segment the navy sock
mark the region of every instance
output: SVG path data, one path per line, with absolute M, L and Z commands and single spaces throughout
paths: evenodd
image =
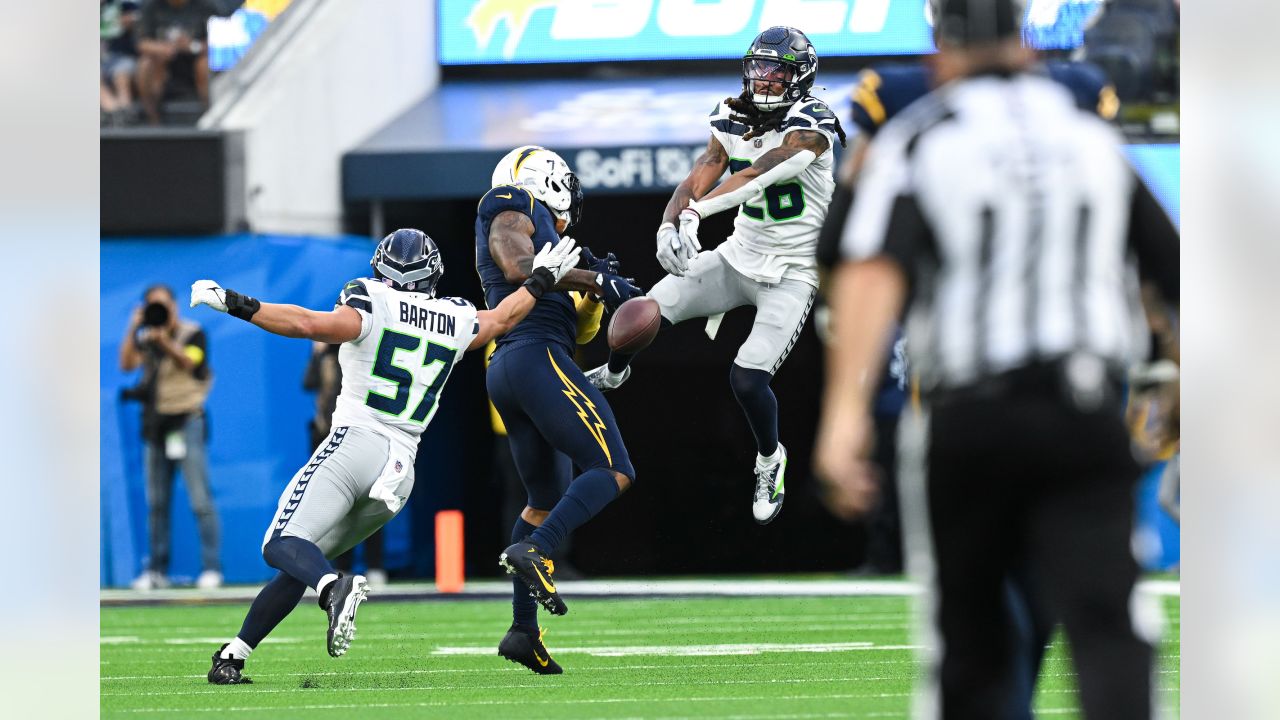
M 608 362 L 608 367 L 610 372 L 616 374 L 622 373 L 629 365 L 635 356 L 634 354 L 624 354 L 611 351 Z M 660 321 L 660 332 L 671 327 L 672 323 L 663 316 Z
M 298 604 L 306 590 L 306 585 L 283 572 L 279 572 L 260 592 L 252 603 L 237 636 L 252 648 L 256 647 Z
M 776 398 L 769 386 L 773 375 L 762 370 L 744 368 L 735 364 L 731 365 L 730 382 L 733 393 L 743 410 L 757 442 L 759 455 L 770 456 L 778 449 L 778 427 Z
M 608 362 L 609 371 L 616 374 L 623 372 L 627 368 L 634 357 L 634 354 L 624 354 L 611 351 Z
M 537 605 L 524 581 L 517 576 L 513 576 L 512 580 L 513 586 L 513 623 L 534 628 L 538 627 L 537 618 Z M 512 544 L 520 542 L 535 531 L 536 527 L 525 520 L 521 517 L 517 517 L 511 535 Z
M 324 576 L 337 572 L 326 558 L 321 550 L 313 542 L 294 536 L 280 536 L 269 541 L 263 550 L 263 556 L 268 565 L 285 573 L 309 587 L 315 587 Z
M 602 468 L 596 468 L 583 473 L 572 482 L 564 495 L 557 503 L 541 526 L 532 533 L 532 541 L 546 557 L 554 554 L 558 546 L 572 531 L 592 518 L 619 494 L 618 487 L 612 471 Z

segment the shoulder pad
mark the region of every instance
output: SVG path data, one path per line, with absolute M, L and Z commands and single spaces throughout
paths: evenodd
M 823 131 L 833 133 L 837 125 L 837 116 L 825 102 L 813 97 L 806 97 L 790 107 L 780 130 L 784 131 L 795 128 Z
M 730 118 L 733 113 L 725 101 L 720 101 L 707 120 L 712 132 L 716 131 L 730 135 L 743 136 L 749 129 L 747 125 L 735 121 Z
M 1096 113 L 1107 119 L 1113 118 L 1118 107 L 1114 89 L 1110 84 L 1104 71 L 1096 65 L 1088 62 L 1059 62 L 1047 62 L 1045 66 L 1049 78 L 1069 89 L 1078 108 L 1087 112 Z
M 491 188 L 480 200 L 477 211 L 480 216 L 491 218 L 504 211 L 511 210 L 519 212 L 532 218 L 534 210 L 534 199 L 527 191 L 519 187 L 508 185 Z
M 860 74 L 858 83 L 851 98 L 853 121 L 862 132 L 872 135 L 886 122 L 917 100 L 930 92 L 930 83 L 927 69 L 920 64 L 906 65 L 880 65 L 866 70 Z
M 370 292 L 365 279 L 353 279 L 344 285 L 336 305 L 346 305 L 365 312 L 372 312 Z
M 474 310 L 475 306 L 468 299 L 457 297 L 444 297 L 442 298 L 438 298 L 439 301 L 451 303 L 452 305 L 464 308 L 469 308 Z

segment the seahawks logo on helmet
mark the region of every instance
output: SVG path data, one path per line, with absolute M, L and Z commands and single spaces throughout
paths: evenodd
M 816 78 L 818 59 L 816 51 L 804 33 L 794 28 L 776 25 L 761 32 L 753 41 L 743 60 L 743 86 L 746 94 L 759 111 L 769 112 L 790 106 L 809 94 Z
M 491 178 L 491 187 L 510 185 L 520 187 L 545 204 L 555 217 L 566 223 L 566 228 L 579 222 L 582 212 L 583 191 L 579 180 L 559 154 L 540 146 L 528 145 L 514 148 L 497 164 Z
M 435 297 L 436 286 L 443 274 L 443 264 L 441 254 L 435 242 L 422 231 L 414 229 L 399 229 L 385 237 L 379 244 L 370 262 L 375 276 L 397 290 L 423 293 Z

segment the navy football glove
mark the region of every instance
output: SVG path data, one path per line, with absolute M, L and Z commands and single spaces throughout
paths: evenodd
M 582 259 L 586 262 L 588 270 L 597 273 L 605 273 L 615 275 L 619 274 L 620 270 L 620 262 L 612 252 L 601 258 L 596 258 L 588 247 L 583 246 L 581 251 Z
M 634 284 L 634 278 L 625 278 L 615 274 L 601 272 L 596 275 L 596 283 L 601 289 L 600 294 L 607 310 L 611 312 L 627 300 L 642 295 L 644 290 Z

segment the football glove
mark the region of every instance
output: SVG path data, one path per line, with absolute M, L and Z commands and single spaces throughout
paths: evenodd
M 589 248 L 584 246 L 582 249 L 582 258 L 586 262 L 588 271 L 599 273 L 619 274 L 620 270 L 620 262 L 612 252 L 601 258 L 596 258 Z
M 554 245 L 548 243 L 534 256 L 531 275 L 523 284 L 535 298 L 539 298 L 554 287 L 564 276 L 578 264 L 581 248 L 577 247 L 576 242 L 573 238 L 566 236 Z
M 689 206 L 682 210 L 679 216 L 680 227 L 679 232 L 683 248 L 686 255 L 686 260 L 691 259 L 702 250 L 698 236 L 698 232 L 702 216 L 697 207 L 696 201 L 690 201 Z
M 199 280 L 191 285 L 190 307 L 194 308 L 200 304 L 205 304 L 217 311 L 224 312 L 243 320 L 249 321 L 260 308 L 260 302 L 253 298 L 222 287 L 212 280 Z
M 634 279 L 622 277 L 618 275 L 609 273 L 598 273 L 596 277 L 596 284 L 601 287 L 600 295 L 607 309 L 611 312 L 627 300 L 642 295 L 644 290 L 634 284 Z
M 679 233 L 674 224 L 665 221 L 657 230 L 657 249 L 656 256 L 663 269 L 668 273 L 678 277 L 682 276 L 687 269 L 687 254 L 684 249 Z

